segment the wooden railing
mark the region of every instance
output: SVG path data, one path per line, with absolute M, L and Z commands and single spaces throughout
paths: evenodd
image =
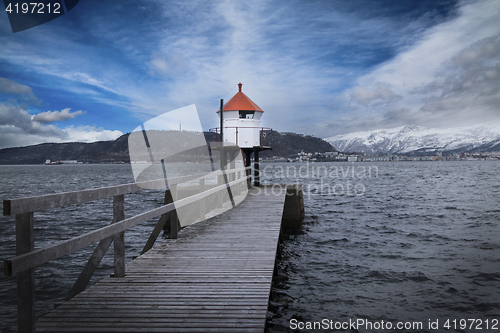
M 167 203 L 162 206 L 125 219 L 124 208 L 124 195 L 148 189 L 156 189 L 165 188 L 165 179 L 78 191 L 6 200 L 3 203 L 3 215 L 15 215 L 16 233 L 16 256 L 4 261 L 4 275 L 9 276 L 17 275 L 18 329 L 19 333 L 34 332 L 35 316 L 35 285 L 34 268 L 40 265 L 93 244 L 99 242 L 89 260 L 68 295 L 66 301 L 83 291 L 113 241 L 114 243 L 114 278 L 125 277 L 125 251 L 124 232 L 129 229 L 146 221 L 194 203 L 201 202 L 209 196 L 226 191 L 237 184 L 246 189 L 248 176 L 247 171 L 251 167 L 246 167 L 168 179 L 169 189 L 173 198 L 177 198 L 178 184 L 199 180 L 200 193 L 177 200 L 173 203 Z M 34 241 L 34 212 L 59 207 L 103 199 L 113 197 L 113 219 L 110 225 L 55 244 L 47 247 L 35 250 Z M 160 218 L 141 253 L 145 252 L 151 248 L 166 223 L 166 219 Z M 172 238 L 176 238 L 179 225 L 177 214 L 172 214 L 170 229 Z M 218 185 L 210 187 L 205 185 L 205 178 L 218 177 Z M 207 212 L 203 209 L 202 216 Z

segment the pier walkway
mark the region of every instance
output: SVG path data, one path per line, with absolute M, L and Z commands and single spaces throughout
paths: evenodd
M 36 322 L 36 332 L 264 332 L 269 299 L 285 203 L 286 189 L 271 191 L 271 187 L 250 188 L 247 198 L 235 208 L 208 220 L 187 227 L 180 231 L 177 239 L 164 240 L 147 252 L 126 265 L 125 277 L 105 278 L 61 305 Z

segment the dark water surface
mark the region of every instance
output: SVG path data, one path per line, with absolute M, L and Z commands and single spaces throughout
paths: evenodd
M 130 165 L 56 165 L 50 166 L 39 165 L 35 166 L 0 166 L 1 181 L 0 186 L 0 199 L 4 199 L 39 195 L 110 186 L 134 182 Z M 35 212 L 35 248 L 40 248 L 110 224 L 112 220 L 112 198 L 38 212 Z M 37 318 L 52 309 L 55 303 L 64 299 L 92 253 L 95 246 L 91 246 L 45 264 L 35 269 L 36 284 Z M 0 316 L 3 320 L 0 323 L 1 332 L 13 332 L 17 331 L 16 288 L 15 277 L 0 276 Z M 148 190 L 125 196 L 125 216 L 130 217 L 146 210 L 158 207 L 163 203 L 163 194 L 159 191 Z M 156 221 L 152 220 L 133 228 L 125 233 L 126 255 L 127 262 L 139 254 L 153 228 Z M 15 220 L 13 216 L 0 217 L 0 259 L 4 260 L 15 255 Z M 113 273 L 113 251 L 111 246 L 93 277 L 91 284 Z
M 290 322 L 313 322 L 325 319 L 341 322 L 360 319 L 376 322 L 423 322 L 423 330 L 377 330 L 358 327 L 358 332 L 471 332 L 470 328 L 460 330 L 460 319 L 482 319 L 482 332 L 500 332 L 500 322 L 494 330 L 493 319 L 500 319 L 500 184 L 499 162 L 471 161 L 465 162 L 337 163 L 270 163 L 261 165 L 263 183 L 304 183 L 306 218 L 302 231 L 288 234 L 280 267 L 289 279 L 276 285 L 273 305 L 277 312 L 269 314 L 270 332 L 290 332 Z M 55 166 L 1 166 L 0 198 L 4 199 L 115 185 L 133 182 L 130 165 L 59 165 Z M 112 198 L 104 200 L 35 213 L 35 230 L 36 248 L 109 224 L 112 218 Z M 93 246 L 36 268 L 37 314 L 41 315 L 51 309 L 54 303 L 64 298 L 91 254 Z M 15 278 L 0 277 L 0 312 L 2 332 L 14 332 L 16 325 Z M 163 204 L 163 194 L 159 191 L 144 191 L 139 193 L 125 196 L 126 217 Z M 127 261 L 139 254 L 156 221 L 152 220 L 126 232 Z M 0 260 L 15 255 L 14 217 L 0 217 Z M 108 253 L 92 282 L 112 273 L 112 253 Z M 446 330 L 442 327 L 447 319 L 456 319 L 457 327 Z M 428 321 L 439 321 L 439 330 L 428 330 Z M 338 332 L 357 332 L 341 328 Z
M 423 329 L 384 330 L 394 332 L 471 332 L 469 320 L 466 329 L 460 330 L 460 319 L 476 319 L 473 329 L 482 321 L 481 332 L 500 332 L 500 323 L 493 327 L 495 320 L 500 320 L 500 182 L 498 162 L 434 162 L 329 164 L 329 177 L 307 174 L 305 167 L 298 182 L 304 184 L 306 215 L 303 231 L 290 236 L 284 247 L 286 256 L 280 265 L 289 278 L 275 290 L 278 311 L 271 320 L 271 332 L 289 332 L 291 318 L 305 323 L 326 319 L 342 322 L 360 319 L 373 322 L 423 322 Z M 283 182 L 279 170 L 289 167 L 285 164 L 268 167 L 269 182 Z M 429 321 L 439 320 L 439 330 L 428 330 Z M 376 332 L 375 326 L 371 329 L 361 326 L 358 332 Z M 328 191 L 326 184 L 337 185 L 337 191 Z M 357 190 L 347 194 L 348 183 Z M 448 331 L 443 326 L 449 318 L 451 326 Z M 353 330 L 339 329 L 344 332 L 356 332 Z M 324 164 L 317 163 L 310 170 Z M 371 167 L 371 177 L 367 169 Z M 336 178 L 335 167 L 339 172 Z M 455 331 L 454 318 L 457 324 Z

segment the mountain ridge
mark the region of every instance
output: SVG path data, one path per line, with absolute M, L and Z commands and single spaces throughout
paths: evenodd
M 128 149 L 128 138 L 129 134 L 124 134 L 115 140 L 109 141 L 101 141 L 90 143 L 75 142 L 65 143 L 44 143 L 30 146 L 0 149 L 0 165 L 33 164 L 43 164 L 48 159 L 52 161 L 77 160 L 86 163 L 129 163 L 130 159 Z M 273 131 L 272 144 L 274 150 L 261 152 L 260 157 L 264 158 L 274 156 L 288 157 L 295 156 L 302 151 L 311 152 L 319 152 L 336 151 L 328 142 L 313 136 L 284 132 Z M 264 145 L 268 147 L 271 143 L 271 136 L 264 136 Z M 210 134 L 205 131 L 205 137 L 207 141 Z
M 393 154 L 420 154 L 441 152 L 446 153 L 463 153 L 475 150 L 484 152 L 489 151 L 500 151 L 500 124 L 492 123 L 466 127 L 454 128 L 429 128 L 421 126 L 411 125 L 396 127 L 396 128 L 357 132 L 329 137 L 324 139 L 341 151 L 348 152 L 354 152 L 374 155 Z

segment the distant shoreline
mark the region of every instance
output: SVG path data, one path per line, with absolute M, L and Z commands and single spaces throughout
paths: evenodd
M 489 159 L 449 160 L 392 160 L 386 161 L 382 160 L 370 161 L 366 160 L 366 161 L 315 161 L 279 161 L 261 160 L 260 163 L 264 163 L 268 164 L 275 163 L 298 163 L 302 164 L 329 163 L 347 163 L 352 164 L 356 163 L 364 164 L 372 162 L 375 163 L 381 163 L 388 162 L 386 163 L 401 162 L 468 162 L 475 161 L 473 162 L 482 161 L 500 161 L 500 159 L 493 158 L 495 159 Z M 64 163 L 55 165 L 39 164 L 4 164 L 0 163 L 0 166 L 36 166 L 59 167 L 64 165 L 67 166 L 97 165 L 131 165 L 131 162 L 98 162 L 94 163 L 88 162 L 83 162 L 81 163 Z

